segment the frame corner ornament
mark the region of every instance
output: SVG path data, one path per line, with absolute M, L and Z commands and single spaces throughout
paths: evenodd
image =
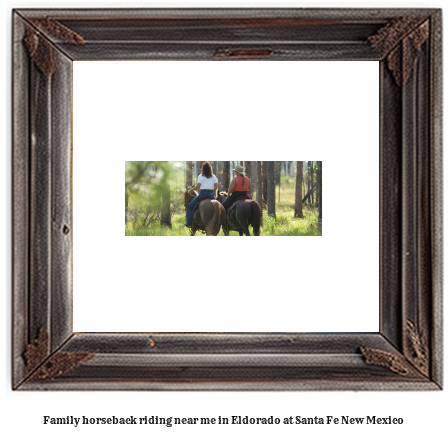
M 57 352 L 53 355 L 49 354 L 49 337 L 48 332 L 45 328 L 41 328 L 37 337 L 34 342 L 28 345 L 24 354 L 26 365 L 26 370 L 30 380 L 40 380 L 53 379 L 62 376 L 79 367 L 81 363 L 93 358 L 96 354 L 87 352 Z
M 26 370 L 27 374 L 31 373 L 34 370 L 48 357 L 49 351 L 49 338 L 48 331 L 44 328 L 40 328 L 40 329 L 36 338 L 32 343 L 28 344 L 24 355 L 26 366 Z
M 363 358 L 367 365 L 371 365 L 385 367 L 391 371 L 404 377 L 416 379 L 417 378 L 422 379 L 424 376 L 418 371 L 415 368 L 403 355 L 364 346 L 360 347 Z
M 30 18 L 29 23 L 26 28 L 25 34 L 23 42 L 28 52 L 30 58 L 41 72 L 47 77 L 51 77 L 55 70 L 54 49 L 49 41 L 41 34 L 45 34 L 51 37 L 60 40 L 74 43 L 80 45 L 85 45 L 85 41 L 83 37 L 54 19 L 45 17 L 43 18 Z
M 412 321 L 408 320 L 406 326 L 406 338 L 408 342 L 408 358 L 412 363 L 420 372 L 426 376 L 429 376 L 428 348 L 425 342 L 425 338 Z
M 386 54 L 387 65 L 395 80 L 398 86 L 402 86 L 406 84 L 410 77 L 423 44 L 429 39 L 429 19 L 422 23 L 418 17 L 402 17 L 399 19 L 392 19 L 386 26 L 382 28 L 375 34 L 368 37 L 368 41 L 372 47 Z

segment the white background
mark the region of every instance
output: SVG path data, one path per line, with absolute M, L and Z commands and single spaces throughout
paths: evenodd
M 379 126 L 379 62 L 164 62 L 74 62 L 74 226 L 74 331 L 275 332 L 377 332 L 379 328 Z M 155 237 L 125 237 L 123 229 L 124 160 L 174 160 L 192 157 L 230 158 L 237 157 L 261 160 L 296 159 L 323 160 L 325 193 L 323 237 L 263 237 L 259 239 L 221 239 L 208 242 L 207 248 L 202 239 Z M 243 252 L 245 274 L 230 275 L 240 263 Z M 350 193 L 344 191 L 343 180 L 360 182 L 350 184 Z
M 3 436 L 18 436 L 27 435 L 51 437 L 70 436 L 95 437 L 101 432 L 110 437 L 120 437 L 127 433 L 133 437 L 164 436 L 228 436 L 229 432 L 234 436 L 270 436 L 275 435 L 284 437 L 311 436 L 320 438 L 330 436 L 357 437 L 397 437 L 446 436 L 448 429 L 446 423 L 446 408 L 448 401 L 447 392 L 385 392 L 284 393 L 280 392 L 258 393 L 227 393 L 205 392 L 192 393 L 102 392 L 85 393 L 69 392 L 40 392 L 36 393 L 14 392 L 10 390 L 11 372 L 10 368 L 11 310 L 10 286 L 11 252 L 10 232 L 11 152 L 9 146 L 5 150 L 5 192 L 6 215 L 1 218 L 6 225 L 5 256 L 2 272 L 5 278 L 4 339 L 4 348 L 2 352 L 3 413 L 1 427 Z M 286 417 L 292 415 L 312 416 L 339 415 L 363 416 L 368 415 L 404 417 L 404 426 L 286 426 L 278 428 L 264 427 L 199 428 L 195 427 L 169 428 L 129 427 L 75 428 L 71 426 L 42 426 L 42 415 L 63 416 L 69 415 L 104 416 L 150 415 L 169 416 L 225 416 L 238 415 Z M 143 6 L 138 3 L 117 4 L 111 3 L 79 3 L 5 2 L 5 71 L 5 107 L 6 116 L 2 121 L 2 127 L 6 135 L 6 144 L 10 144 L 10 12 L 11 7 L 98 6 Z M 243 6 L 327 7 L 336 6 L 354 7 L 359 6 L 394 7 L 427 6 L 442 7 L 442 1 L 427 2 L 345 3 L 328 1 L 323 3 L 244 3 Z M 158 6 L 180 6 L 180 2 L 174 4 L 158 4 Z M 233 4 L 220 3 L 221 6 L 237 6 Z

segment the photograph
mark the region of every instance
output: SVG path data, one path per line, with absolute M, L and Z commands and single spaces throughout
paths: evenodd
M 322 161 L 125 161 L 125 236 L 131 236 L 322 236 Z

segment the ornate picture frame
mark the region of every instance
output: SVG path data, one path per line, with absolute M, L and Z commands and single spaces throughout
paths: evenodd
M 398 390 L 436 390 L 442 388 L 442 30 L 441 9 L 23 9 L 13 10 L 13 361 L 12 388 L 23 390 Z M 220 62 L 260 60 L 371 60 L 379 62 L 380 92 L 380 331 L 373 333 L 74 333 L 72 327 L 73 312 L 72 299 L 72 214 L 72 61 L 77 60 L 106 60 L 206 60 Z

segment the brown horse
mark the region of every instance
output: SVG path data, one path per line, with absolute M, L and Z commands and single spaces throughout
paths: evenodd
M 232 207 L 228 210 L 225 224 L 223 226 L 223 230 L 226 236 L 228 236 L 230 230 L 234 231 L 238 231 L 240 236 L 246 235 L 250 237 L 249 226 L 250 224 L 253 228 L 253 232 L 255 236 L 260 236 L 260 232 L 262 213 L 260 205 L 256 201 L 242 198 L 236 202 L 233 208 Z M 218 192 L 218 200 L 221 204 L 227 199 L 228 195 L 226 192 Z
M 191 236 L 194 236 L 197 230 L 205 231 L 207 236 L 217 236 L 225 219 L 225 210 L 221 203 L 220 203 L 214 199 L 207 198 L 200 202 L 200 203 L 194 214 L 191 230 Z M 186 209 L 189 203 L 198 195 L 194 190 L 188 190 L 184 193 L 185 205 Z

